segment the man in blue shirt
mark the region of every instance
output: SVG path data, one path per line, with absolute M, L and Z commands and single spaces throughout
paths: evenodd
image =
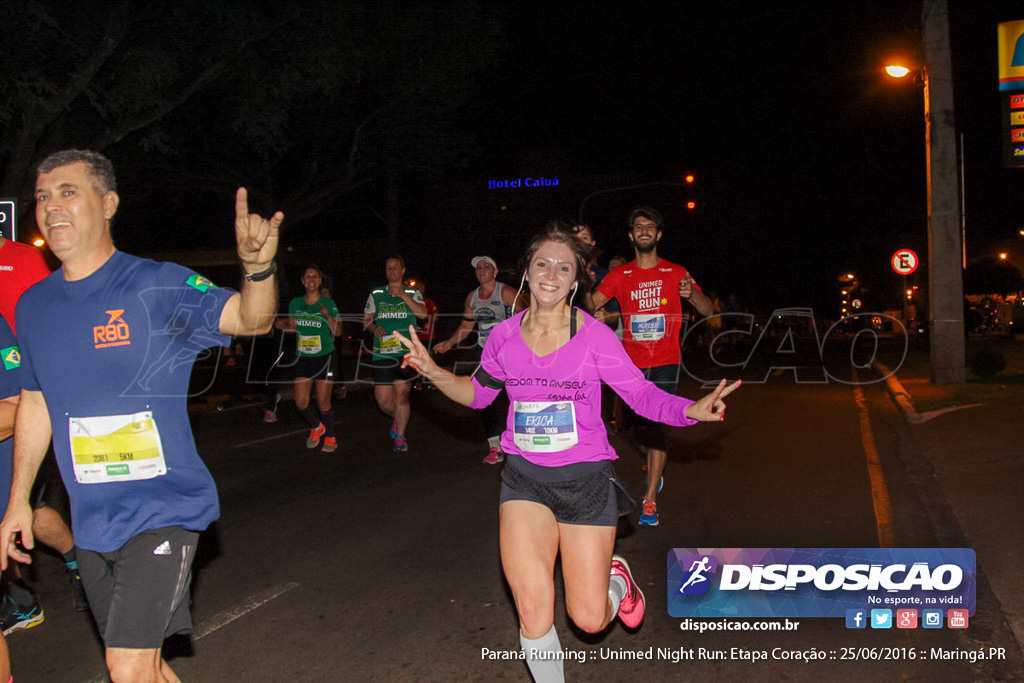
M 29 550 L 34 546 L 29 492 L 51 438 L 69 499 L 82 579 L 106 650 L 106 661 L 112 680 L 178 680 L 160 654 L 166 636 L 191 632 L 188 588 L 198 534 L 220 514 L 214 481 L 198 455 L 188 422 L 186 401 L 190 367 L 199 351 L 228 343 L 229 336 L 262 334 L 270 329 L 276 305 L 275 260 L 282 213 L 267 219 L 249 213 L 246 189 L 236 191 L 236 249 L 246 277 L 240 292 L 225 291 L 184 267 L 134 257 L 115 249 L 110 228 L 119 203 L 112 163 L 100 153 L 68 149 L 46 158 L 36 170 L 36 223 L 62 267 L 26 291 L 17 306 L 22 367 L 22 394 L 15 425 L 14 473 L 7 513 L 0 527 L 0 566 L 6 567 L 8 556 L 22 563 L 31 561 L 16 541 Z

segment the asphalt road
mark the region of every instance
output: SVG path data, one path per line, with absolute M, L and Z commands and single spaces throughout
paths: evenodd
M 430 390 L 415 392 L 408 453 L 392 453 L 387 421 L 375 408 L 370 390 L 355 389 L 337 402 L 339 450 L 330 456 L 304 448 L 305 430 L 289 402 L 282 403 L 279 423 L 264 425 L 261 405 L 243 403 L 193 415 L 197 443 L 221 490 L 222 517 L 202 538 L 193 593 L 195 637 L 168 643 L 172 667 L 186 681 L 437 681 L 530 680 L 523 662 L 488 659 L 482 651 L 517 652 L 518 633 L 514 606 L 501 574 L 497 541 L 498 468 L 480 463 L 485 451 L 479 418 Z M 666 610 L 666 555 L 672 547 L 878 547 L 879 536 L 854 385 L 838 383 L 798 384 L 785 371 L 744 387 L 730 399 L 726 423 L 671 430 L 665 489 L 658 499 L 663 522 L 658 528 L 637 528 L 635 513 L 621 523 L 617 551 L 626 556 L 647 596 L 648 616 L 640 629 L 631 633 L 616 622 L 598 637 L 581 634 L 566 622 L 560 586 L 556 614 L 562 645 L 574 655 L 565 665 L 567 678 L 578 681 L 731 680 L 754 676 L 766 680 L 1021 680 L 1024 666 L 981 571 L 977 614 L 968 630 L 848 631 L 842 619 L 802 619 L 794 632 L 686 632 Z M 958 546 L 966 542 L 947 504 L 928 485 L 923 459 L 881 385 L 861 386 L 894 515 L 893 536 L 897 547 Z M 33 578 L 47 614 L 43 625 L 8 636 L 15 681 L 104 681 L 103 651 L 87 616 L 73 612 L 59 559 L 38 552 Z M 864 646 L 969 652 L 991 647 L 1006 647 L 1009 659 L 978 662 L 899 658 L 885 661 L 843 660 L 842 653 Z M 628 434 L 612 437 L 619 454 L 618 473 L 637 495 L 643 482 L 642 461 Z M 810 662 L 776 658 L 778 652 L 837 652 L 836 658 Z M 696 395 L 695 383 L 684 380 L 680 393 Z M 654 659 L 609 659 L 640 654 Z

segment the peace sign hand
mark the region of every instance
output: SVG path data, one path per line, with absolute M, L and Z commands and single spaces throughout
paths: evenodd
M 727 384 L 727 379 L 722 379 L 715 389 L 688 407 L 685 412 L 688 418 L 700 421 L 724 421 L 726 405 L 723 399 L 741 386 L 741 380 L 737 380 L 731 384 Z
M 427 376 L 438 367 L 437 366 L 430 353 L 424 346 L 419 339 L 416 333 L 414 325 L 409 325 L 409 338 L 396 331 L 391 333 L 410 351 L 403 357 L 402 368 L 410 366 L 422 375 Z

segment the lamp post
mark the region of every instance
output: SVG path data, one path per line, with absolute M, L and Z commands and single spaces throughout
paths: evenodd
M 925 1 L 922 15 L 925 51 L 924 65 L 916 69 L 902 68 L 902 76 L 912 72 L 919 73 L 923 84 L 927 177 L 929 292 L 929 328 L 931 381 L 937 385 L 966 381 L 966 359 L 963 311 L 962 233 L 959 223 L 956 162 L 955 128 L 947 4 L 945 0 Z M 886 67 L 887 74 L 899 77 L 890 67 Z

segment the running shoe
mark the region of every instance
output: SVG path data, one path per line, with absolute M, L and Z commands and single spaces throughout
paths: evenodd
M 88 600 L 81 580 L 79 567 L 77 561 L 65 564 L 65 568 L 72 590 L 73 605 L 75 610 L 80 612 L 84 612 L 89 610 Z
M 406 440 L 403 436 L 397 436 L 394 440 L 394 452 L 404 452 L 408 450 L 408 446 Z
M 505 454 L 496 448 L 492 447 L 488 455 L 483 459 L 483 463 L 492 465 L 502 463 L 505 458 Z
M 626 581 L 627 592 L 620 602 L 618 613 L 621 622 L 626 626 L 633 629 L 638 628 L 643 621 L 645 613 L 645 599 L 642 592 L 633 579 L 629 566 L 625 559 L 617 555 L 613 555 L 610 574 L 620 576 Z
M 399 437 L 397 430 L 397 424 L 395 420 L 393 420 L 389 433 L 390 438 L 394 440 Z
M 0 607 L 0 623 L 5 636 L 15 631 L 24 629 L 33 628 L 44 621 L 44 614 L 37 598 L 33 596 L 32 605 L 25 607 L 20 607 L 16 605 L 9 595 L 4 594 L 3 603 Z
M 319 445 L 321 437 L 325 434 L 326 428 L 324 424 L 320 423 L 316 429 L 311 429 L 305 446 L 310 449 L 314 449 Z
M 336 437 L 325 437 L 323 441 L 322 452 L 327 453 L 331 453 L 337 450 L 337 441 Z
M 656 503 L 645 499 L 642 502 L 642 513 L 639 518 L 639 525 L 658 526 L 659 524 L 659 517 Z
M 270 410 L 265 410 L 263 421 L 265 423 L 275 423 L 278 419 L 275 412 Z

